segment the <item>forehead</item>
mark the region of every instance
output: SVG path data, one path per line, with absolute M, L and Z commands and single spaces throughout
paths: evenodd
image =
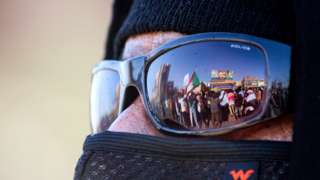
M 145 55 L 146 54 L 153 49 L 158 47 L 163 44 L 169 41 L 180 37 L 184 35 L 183 34 L 175 32 L 152 32 L 148 33 L 145 33 L 129 37 L 125 44 L 122 56 L 122 59 L 125 59 L 137 56 Z

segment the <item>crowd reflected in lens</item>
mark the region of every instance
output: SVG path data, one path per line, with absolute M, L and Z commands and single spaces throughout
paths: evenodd
M 171 127 L 175 127 L 191 129 L 223 128 L 244 122 L 252 119 L 263 110 L 268 117 L 273 117 L 279 115 L 285 108 L 288 82 L 273 81 L 271 89 L 267 94 L 266 69 L 266 63 L 265 56 L 259 48 L 244 43 L 224 42 L 202 42 L 183 46 L 167 52 L 159 57 L 151 63 L 148 69 L 147 82 L 148 100 L 152 110 L 161 121 Z M 270 101 L 268 107 L 264 104 L 269 97 Z
M 184 78 L 184 86 L 180 88 L 176 87 L 175 86 L 173 81 L 167 81 L 170 70 L 170 64 L 163 64 L 157 74 L 156 80 L 159 88 L 154 88 L 160 92 L 155 92 L 152 101 L 153 110 L 157 112 L 161 119 L 174 121 L 178 124 L 186 128 L 195 128 L 199 129 L 208 128 L 219 128 L 234 124 L 242 121 L 259 110 L 260 105 L 264 99 L 265 81 L 251 76 L 243 77 L 241 81 L 237 81 L 233 80 L 233 71 L 229 70 L 212 70 L 211 74 L 212 76 L 210 82 L 205 82 L 200 80 L 196 72 L 187 73 Z

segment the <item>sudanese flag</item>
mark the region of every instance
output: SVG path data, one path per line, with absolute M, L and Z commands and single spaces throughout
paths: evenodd
M 194 72 L 193 72 L 191 76 L 187 85 L 187 93 L 191 91 L 195 88 L 200 85 L 200 81 L 197 74 Z

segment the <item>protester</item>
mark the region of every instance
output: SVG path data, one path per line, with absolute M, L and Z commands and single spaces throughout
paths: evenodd
M 189 116 L 188 113 L 189 115 L 189 111 L 188 108 L 189 110 L 188 104 L 186 100 L 185 96 L 183 96 L 179 98 L 179 102 L 181 109 L 181 116 L 183 117 L 181 117 L 183 124 L 187 127 L 188 127 L 192 124 L 188 123 L 190 122 Z

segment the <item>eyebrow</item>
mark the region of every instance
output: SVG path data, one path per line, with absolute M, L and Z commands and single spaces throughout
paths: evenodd
M 184 35 L 183 34 L 175 32 L 152 32 L 150 33 L 146 33 L 130 37 L 126 42 L 124 48 L 124 50 L 122 54 L 122 60 L 138 56 L 141 56 L 146 54 L 152 50 L 172 40 L 180 37 Z
M 130 41 L 127 41 L 123 52 L 121 58 L 123 60 L 134 57 L 139 56 L 145 55 L 146 54 L 153 49 L 152 46 L 153 48 L 152 44 L 148 44 L 147 42 L 140 42 L 144 44 L 144 45 L 139 44 L 141 43 L 134 42 L 132 45 Z M 138 41 L 142 41 L 144 40 L 140 40 Z M 128 43 L 130 44 L 127 44 Z M 147 44 L 149 45 L 146 45 Z

